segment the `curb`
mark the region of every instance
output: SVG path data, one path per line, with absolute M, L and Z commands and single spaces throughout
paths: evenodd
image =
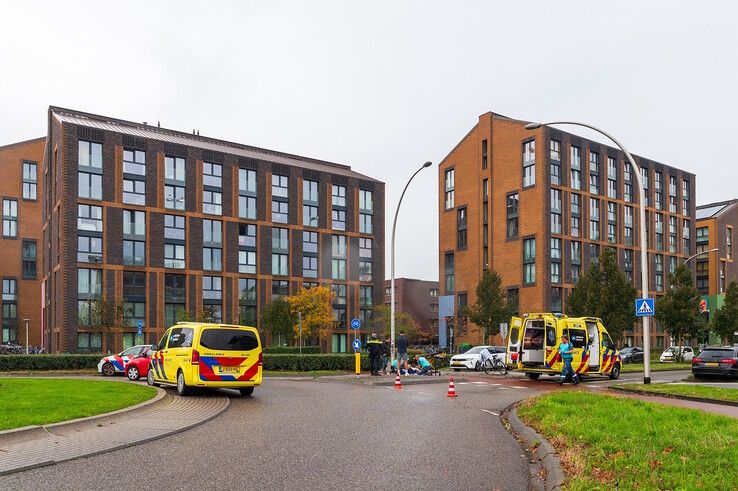
M 701 403 L 738 407 L 738 402 L 703 398 L 692 396 L 669 394 L 665 394 L 650 392 L 639 391 L 634 389 L 612 386 L 608 388 L 613 392 L 620 392 L 650 397 L 659 397 L 682 400 Z
M 519 403 L 514 403 L 503 411 L 501 417 L 505 426 L 518 441 L 525 452 L 538 462 L 543 472 L 538 472 L 537 466 L 531 466 L 531 487 L 536 489 L 540 486 L 547 491 L 557 491 L 561 490 L 566 480 L 559 458 L 553 446 L 541 435 L 523 423 L 517 416 L 517 407 Z M 534 482 L 534 477 L 545 482 Z
M 35 425 L 0 431 L 0 444 L 10 444 L 33 439 L 39 437 L 46 436 L 55 430 L 62 429 L 71 429 L 77 426 L 81 426 L 92 422 L 104 420 L 108 418 L 120 416 L 160 402 L 166 395 L 166 391 L 158 387 L 154 387 L 157 392 L 153 398 L 133 406 L 130 406 L 114 411 L 86 417 L 44 425 Z

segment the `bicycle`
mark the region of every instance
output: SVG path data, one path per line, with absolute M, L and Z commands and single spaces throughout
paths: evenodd
M 493 357 L 485 360 L 483 368 L 485 374 L 489 374 L 490 371 L 498 373 L 500 375 L 506 375 L 508 370 L 507 365 L 498 357 Z

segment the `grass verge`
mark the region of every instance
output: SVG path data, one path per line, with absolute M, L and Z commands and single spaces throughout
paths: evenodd
M 738 420 L 694 410 L 673 407 L 630 399 L 578 391 L 568 391 L 549 394 L 527 401 L 520 406 L 518 413 L 522 420 L 546 437 L 556 449 L 569 482 L 567 489 L 585 490 L 617 487 L 621 489 L 717 489 L 734 481 L 738 466 Z
M 671 363 L 652 362 L 650 367 L 652 372 L 653 371 L 686 370 L 691 369 L 691 362 Z M 621 368 L 621 373 L 630 373 L 643 372 L 644 368 L 644 363 L 633 363 L 631 364 L 623 364 Z
M 738 403 L 738 389 L 716 387 L 687 384 L 647 384 L 630 383 L 628 384 L 618 384 L 616 387 L 625 389 L 641 393 L 648 394 L 674 396 L 683 396 L 708 400 L 713 400 L 733 402 Z
M 143 402 L 155 396 L 156 392 L 154 388 L 135 384 L 88 380 L 64 379 L 2 378 L 0 382 L 0 430 L 4 430 L 31 425 L 43 425 L 110 412 L 116 410 Z

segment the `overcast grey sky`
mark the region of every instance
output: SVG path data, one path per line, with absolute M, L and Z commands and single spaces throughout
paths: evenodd
M 388 243 L 393 211 L 407 177 L 426 159 L 438 163 L 477 121 L 477 116 L 489 110 L 525 120 L 575 119 L 603 127 L 618 137 L 635 153 L 697 173 L 698 204 L 738 196 L 738 167 L 729 149 L 738 134 L 738 64 L 738 1 L 616 1 L 462 1 L 326 1 L 156 2 L 152 1 L 82 2 L 69 1 L 3 3 L 0 13 L 0 144 L 45 135 L 47 105 L 58 105 L 136 121 L 161 121 L 162 126 L 187 131 L 197 128 L 205 135 L 348 164 L 356 170 L 386 182 Z M 436 166 L 422 172 L 407 194 L 398 226 L 397 274 L 437 280 Z

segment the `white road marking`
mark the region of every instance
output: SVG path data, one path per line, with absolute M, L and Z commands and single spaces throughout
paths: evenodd
M 497 416 L 499 416 L 499 413 L 494 412 L 489 410 L 484 409 L 480 409 L 484 412 Z
M 459 385 L 466 385 L 469 383 L 465 382 L 459 382 L 455 384 Z
M 471 383 L 475 384 L 488 385 L 490 385 L 487 382 L 481 381 L 475 381 Z
M 512 388 L 519 389 L 524 389 L 527 387 L 517 386 L 512 386 Z

